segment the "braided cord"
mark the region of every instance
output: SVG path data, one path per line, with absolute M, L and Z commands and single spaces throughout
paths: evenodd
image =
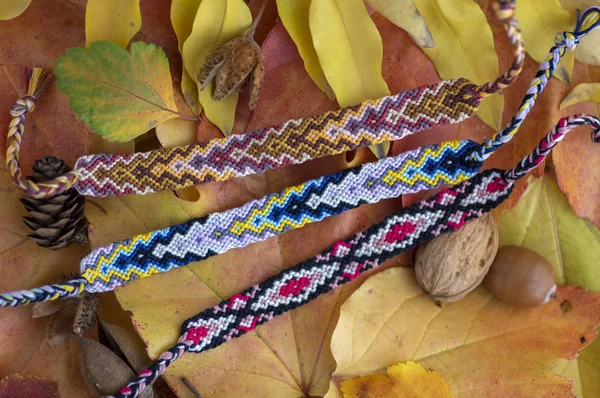
M 424 86 L 395 95 L 372 100 L 315 117 L 289 121 L 281 125 L 188 146 L 131 154 L 99 154 L 80 157 L 75 168 L 82 176 L 74 187 L 83 195 L 97 196 L 139 194 L 176 189 L 213 181 L 223 181 L 233 177 L 240 177 L 321 157 L 343 153 L 347 151 L 392 140 L 401 139 L 408 135 L 440 125 L 457 123 L 475 114 L 481 100 L 476 92 L 477 86 L 464 79 L 455 79 Z
M 504 89 L 514 82 L 519 74 L 521 73 L 525 57 L 524 45 L 522 35 L 518 23 L 514 18 L 516 5 L 514 0 L 498 0 L 493 3 L 493 8 L 495 12 L 497 19 L 504 23 L 504 27 L 512 47 L 514 58 L 513 62 L 507 71 L 495 80 L 484 84 L 478 90 L 479 96 L 486 97 Z
M 561 58 L 565 54 L 567 49 L 574 50 L 580 42 L 581 39 L 590 32 L 600 26 L 600 7 L 589 7 L 582 15 L 578 15 L 577 23 L 573 32 L 565 32 L 558 34 L 555 40 L 555 46 L 551 48 L 550 52 L 545 61 L 541 63 L 538 71 L 525 95 L 517 113 L 503 130 L 496 134 L 482 146 L 481 152 L 474 155 L 480 160 L 484 160 L 488 158 L 499 148 L 512 139 L 537 100 L 538 95 L 542 92 L 553 74 L 555 69 Z
M 87 281 L 81 277 L 61 284 L 55 284 L 43 286 L 29 290 L 24 290 L 5 293 L 0 294 L 0 306 L 3 307 L 25 305 L 30 303 L 55 300 L 60 299 L 74 298 L 79 296 L 84 291 Z
M 597 143 L 600 142 L 600 119 L 594 116 L 582 115 L 573 116 L 561 118 L 557 124 L 540 142 L 533 152 L 522 160 L 516 167 L 506 173 L 506 180 L 515 181 L 528 173 L 540 164 L 560 141 L 573 129 L 579 126 L 586 125 L 590 125 L 593 129 L 591 135 L 592 141 Z
M 24 128 L 25 115 L 33 111 L 37 100 L 51 82 L 51 77 L 44 74 L 41 68 L 35 68 L 32 70 L 28 70 L 28 91 L 27 95 L 21 98 L 11 107 L 10 112 L 12 119 L 10 123 L 7 138 L 7 145 L 6 160 L 11 176 L 17 187 L 27 195 L 36 198 L 42 198 L 56 195 L 65 191 L 72 187 L 76 182 L 78 177 L 77 173 L 73 171 L 49 181 L 41 183 L 36 183 L 24 177 L 20 165 L 19 156 Z
M 375 203 L 381 200 L 436 187 L 442 184 L 457 184 L 475 175 L 482 166 L 482 162 L 473 161 L 472 154 L 480 149 L 480 145 L 471 141 L 452 141 L 437 145 L 427 146 L 392 157 L 310 181 L 258 199 L 239 207 L 150 233 L 144 234 L 94 250 L 81 261 L 81 275 L 89 282 L 85 290 L 93 292 L 109 291 L 122 284 L 217 255 L 232 249 L 246 246 L 343 212 L 367 203 Z

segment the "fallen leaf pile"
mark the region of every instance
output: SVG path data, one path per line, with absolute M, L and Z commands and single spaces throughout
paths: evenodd
M 25 92 L 22 80 L 23 67 L 38 65 L 55 72 L 58 81 L 39 100 L 35 112 L 27 118 L 22 150 L 23 170 L 30 170 L 34 160 L 54 154 L 71 166 L 80 155 L 103 152 L 128 152 L 177 146 L 250 131 L 452 78 L 466 77 L 479 85 L 496 77 L 512 63 L 512 50 L 501 24 L 494 19 L 491 0 L 268 0 L 263 16 L 256 19 L 264 0 L 105 0 L 56 0 L 51 8 L 38 1 L 14 1 L 0 6 L 0 125 L 8 126 L 10 105 Z M 559 283 L 557 298 L 542 306 L 520 309 L 499 302 L 482 285 L 457 302 L 437 306 L 416 282 L 411 253 L 390 260 L 381 267 L 304 306 L 276 318 L 243 337 L 201 354 L 188 354 L 169 368 L 163 377 L 176 396 L 191 396 L 190 385 L 203 396 L 344 397 L 422 396 L 561 396 L 594 397 L 600 395 L 600 341 L 595 339 L 600 321 L 600 210 L 600 146 L 590 142 L 588 132 L 573 131 L 556 149 L 551 160 L 518 183 L 512 197 L 494 214 L 498 222 L 500 246 L 517 245 L 536 251 L 553 265 Z M 153 359 L 177 341 L 181 322 L 206 308 L 305 259 L 430 193 L 424 192 L 361 207 L 256 244 L 129 284 L 100 297 L 99 323 L 111 344 L 71 337 L 76 305 L 0 309 L 0 397 L 20 389 L 41 397 L 101 395 L 118 388 Z M 230 208 L 308 180 L 433 143 L 456 139 L 482 141 L 508 124 L 558 32 L 571 29 L 577 9 L 588 7 L 588 0 L 518 0 L 517 13 L 528 53 L 520 79 L 503 93 L 484 99 L 477 116 L 457 125 L 445 126 L 395 142 L 224 182 L 153 195 L 94 198 L 86 204 L 91 248 Z M 531 151 L 561 116 L 582 112 L 598 115 L 600 66 L 598 31 L 585 39 L 575 53 L 568 51 L 516 137 L 486 163 L 486 167 L 509 168 Z M 75 272 L 88 247 L 70 247 L 57 253 L 45 250 L 26 238 L 27 228 L 20 220 L 25 213 L 6 169 L 0 169 L 0 291 L 11 291 L 53 282 Z M 255 109 L 248 108 L 252 95 L 248 86 L 216 100 L 214 79 L 204 90 L 196 75 L 216 48 L 244 35 L 255 19 L 258 23 L 254 37 L 264 57 L 264 80 Z M 88 324 L 95 314 L 81 310 Z M 88 338 L 98 338 L 95 326 Z

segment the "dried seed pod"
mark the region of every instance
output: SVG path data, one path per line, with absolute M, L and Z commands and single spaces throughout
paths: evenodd
M 197 78 L 201 85 L 201 90 L 206 89 L 211 82 L 215 79 L 215 88 L 213 94 L 213 99 L 220 100 L 239 91 L 247 81 L 250 86 L 250 99 L 249 106 L 252 111 L 256 107 L 260 94 L 265 72 L 265 61 L 260 47 L 253 38 L 256 27 L 266 5 L 266 0 L 261 5 L 259 12 L 252 25 L 244 36 L 235 38 L 213 50 L 206 58 L 203 65 L 198 72 Z
M 451 302 L 459 300 L 465 296 L 480 284 L 488 271 L 496 254 L 498 247 L 498 231 L 496 223 L 492 215 L 487 214 L 480 218 L 470 221 L 462 228 L 454 232 L 440 235 L 428 243 L 420 246 L 416 252 L 415 270 L 418 282 L 425 292 L 433 299 L 445 302 Z
M 556 277 L 552 266 L 546 259 L 534 251 L 519 246 L 505 246 L 499 250 L 488 274 L 484 280 L 484 284 L 495 297 L 508 304 L 521 307 L 529 307 L 544 304 L 556 293 Z

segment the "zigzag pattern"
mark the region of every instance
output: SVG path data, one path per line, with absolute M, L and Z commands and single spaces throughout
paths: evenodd
M 504 171 L 494 169 L 485 171 L 472 179 L 441 192 L 431 198 L 401 210 L 392 216 L 347 240 L 337 242 L 329 249 L 311 259 L 286 270 L 260 284 L 252 287 L 191 318 L 183 324 L 181 342 L 187 344 L 188 351 L 199 352 L 216 347 L 235 337 L 239 337 L 276 316 L 305 304 L 313 299 L 354 279 L 363 273 L 382 264 L 386 260 L 437 236 L 442 233 L 459 229 L 468 221 L 490 211 L 507 198 L 512 191 L 513 185 L 503 178 Z
M 425 86 L 398 94 L 364 102 L 358 105 L 323 114 L 319 116 L 289 121 L 279 126 L 254 131 L 249 133 L 187 146 L 133 154 L 100 154 L 81 157 L 77 162 L 75 168 L 80 178 L 75 187 L 82 195 L 99 196 L 133 194 L 142 194 L 164 190 L 171 190 L 213 181 L 221 181 L 234 177 L 239 177 L 309 160 L 387 141 L 401 139 L 407 135 L 441 125 L 459 122 L 471 116 L 477 111 L 481 98 L 476 92 L 477 87 L 465 79 L 456 79 Z
M 136 236 L 131 239 L 109 245 L 92 252 L 81 261 L 81 273 L 88 283 L 86 290 L 96 292 L 113 290 L 117 286 L 134 280 L 223 253 L 230 249 L 242 247 L 345 211 L 367 203 L 375 203 L 381 200 L 424 189 L 430 189 L 443 184 L 456 184 L 476 174 L 481 166 L 481 162 L 474 161 L 472 154 L 480 149 L 480 145 L 471 141 L 454 141 L 423 147 L 403 154 L 316 179 L 248 203 L 243 206 L 154 232 Z

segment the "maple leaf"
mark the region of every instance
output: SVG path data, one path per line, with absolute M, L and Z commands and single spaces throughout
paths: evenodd
M 499 221 L 500 246 L 515 245 L 526 247 L 544 256 L 554 268 L 558 282 L 582 286 L 592 291 L 600 292 L 600 233 L 590 221 L 578 217 L 570 207 L 566 197 L 560 190 L 553 173 L 547 173 L 542 180 L 531 178 L 528 188 L 517 205 L 503 214 Z M 600 370 L 600 340 L 596 339 L 580 353 L 578 359 L 570 361 L 564 360 L 554 365 L 555 371 L 575 381 L 573 392 L 579 397 L 595 397 L 600 391 L 600 384 L 597 375 Z
M 449 385 L 452 393 L 458 396 L 478 396 L 492 392 L 497 396 L 570 396 L 573 382 L 554 373 L 549 368 L 559 358 L 574 359 L 578 351 L 588 345 L 597 335 L 596 329 L 600 321 L 600 293 L 593 293 L 574 286 L 560 286 L 557 291 L 558 299 L 541 306 L 524 309 L 506 305 L 497 300 L 483 287 L 479 287 L 460 301 L 439 307 L 423 293 L 416 280 L 412 269 L 392 268 L 371 277 L 343 304 L 338 322 L 332 338 L 331 349 L 337 365 L 327 397 L 340 397 L 339 383 L 356 375 L 378 374 L 394 363 L 411 360 L 440 373 Z

